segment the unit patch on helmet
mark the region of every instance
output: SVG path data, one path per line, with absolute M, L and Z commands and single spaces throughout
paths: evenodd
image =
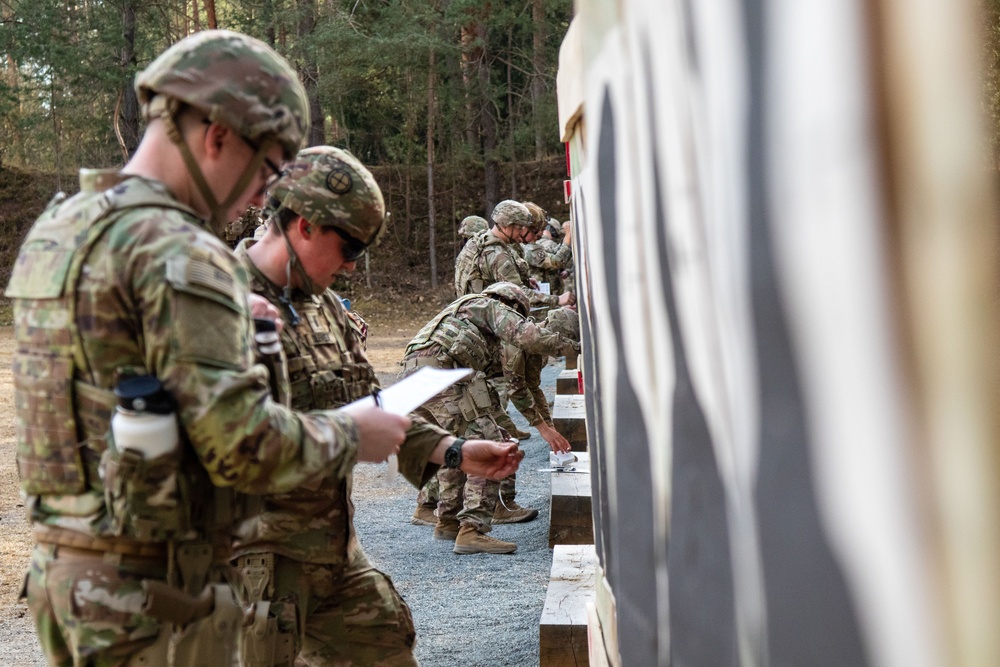
M 351 191 L 353 185 L 353 181 L 351 175 L 347 170 L 340 168 L 336 168 L 327 175 L 326 181 L 327 187 L 331 192 L 340 195 L 344 195 Z

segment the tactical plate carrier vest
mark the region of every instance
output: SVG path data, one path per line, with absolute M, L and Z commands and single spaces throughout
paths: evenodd
M 341 406 L 370 394 L 378 384 L 372 365 L 363 362 L 358 363 L 349 352 L 350 346 L 344 337 L 344 331 L 332 317 L 331 310 L 341 306 L 331 303 L 324 307 L 320 300 L 337 298 L 328 293 L 297 305 L 301 322 L 290 330 L 285 338 L 288 342 L 286 349 L 292 410 L 308 410 Z
M 128 188 L 90 188 L 67 200 L 57 197 L 30 230 L 14 268 L 6 295 L 15 299 L 16 350 L 13 372 L 16 408 L 17 460 L 22 489 L 29 497 L 52 496 L 46 503 L 63 507 L 70 516 L 78 506 L 92 513 L 102 490 L 110 521 L 110 532 L 145 543 L 195 539 L 206 532 L 205 508 L 213 508 L 216 522 L 225 523 L 229 505 L 211 494 L 217 491 L 187 445 L 172 453 L 149 460 L 117 451 L 111 437 L 110 420 L 115 407 L 114 393 L 90 383 L 92 375 L 76 323 L 76 287 L 85 263 L 94 245 L 128 211 L 141 207 L 173 209 L 195 217 L 196 213 L 140 179 L 127 179 Z M 100 174 L 84 172 L 84 177 L 99 183 Z M 142 358 L 136 358 L 135 368 L 142 369 Z

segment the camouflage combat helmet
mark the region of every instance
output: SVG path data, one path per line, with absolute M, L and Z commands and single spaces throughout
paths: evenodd
M 576 342 L 580 341 L 580 326 L 578 313 L 572 309 L 563 307 L 550 310 L 546 317 L 545 328 L 549 329 L 566 337 Z
M 252 37 L 229 31 L 212 30 L 196 33 L 174 44 L 136 76 L 135 89 L 146 120 L 161 119 L 170 140 L 179 150 L 188 172 L 209 210 L 213 229 L 221 237 L 226 229 L 228 209 L 246 193 L 248 186 L 266 162 L 274 172 L 280 169 L 270 161 L 268 154 L 274 145 L 280 145 L 286 160 L 295 154 L 302 142 L 304 130 L 309 124 L 309 107 L 304 88 L 288 63 L 270 47 Z M 219 202 L 177 124 L 179 114 L 185 104 L 204 113 L 209 121 L 229 128 L 256 152 L 223 200 Z
M 545 227 L 548 216 L 544 209 L 532 202 L 525 202 L 524 204 L 532 216 L 533 223 L 532 228 L 535 233 L 540 233 Z
M 522 288 L 510 282 L 499 282 L 491 285 L 484 289 L 482 293 L 500 300 L 519 311 L 523 316 L 527 316 L 530 306 L 529 298 Z
M 488 229 L 488 224 L 486 220 L 479 216 L 468 216 L 462 220 L 458 230 L 458 234 L 468 239 Z
M 135 89 L 146 119 L 160 115 L 171 97 L 205 113 L 209 120 L 228 126 L 244 138 L 259 145 L 269 138 L 281 144 L 286 159 L 290 159 L 300 147 L 310 121 L 308 100 L 304 89 L 295 72 L 284 58 L 263 42 L 243 34 L 222 30 L 209 30 L 196 33 L 172 45 L 135 77 Z
M 562 240 L 564 236 L 562 226 L 560 222 L 554 218 L 548 218 L 547 225 L 543 230 L 549 231 L 553 240 L 558 242 Z
M 317 146 L 301 150 L 291 162 L 286 164 L 284 175 L 268 190 L 269 197 L 311 223 L 321 227 L 331 227 L 348 236 L 360 246 L 367 247 L 379 241 L 385 227 L 386 209 L 382 193 L 370 171 L 349 151 L 329 146 Z
M 514 226 L 529 227 L 533 227 L 534 221 L 531 213 L 524 204 L 511 200 L 504 200 L 497 204 L 492 213 L 492 218 L 495 224 L 502 227 Z

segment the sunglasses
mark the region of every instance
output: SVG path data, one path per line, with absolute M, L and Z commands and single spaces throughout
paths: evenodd
M 331 228 L 344 242 L 341 251 L 345 262 L 354 262 L 361 258 L 367 251 L 369 245 L 352 236 L 346 232 L 336 227 Z

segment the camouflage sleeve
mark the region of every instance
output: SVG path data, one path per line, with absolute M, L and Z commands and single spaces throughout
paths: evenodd
M 481 268 L 484 280 L 488 284 L 499 282 L 510 282 L 520 286 L 526 286 L 526 275 L 522 275 L 515 261 L 509 256 L 507 250 L 498 244 L 486 247 L 481 256 Z
M 406 439 L 400 447 L 398 457 L 400 473 L 414 486 L 419 489 L 437 472 L 439 466 L 429 461 L 431 454 L 442 438 L 450 435 L 447 431 L 420 418 L 411 413 L 412 424 L 406 435 Z
M 510 282 L 525 288 L 532 307 L 556 307 L 560 304 L 558 295 L 547 295 L 531 289 L 527 281 L 527 271 L 525 263 L 524 274 L 518 267 L 517 262 L 504 251 L 495 249 L 497 246 L 492 246 L 483 253 L 483 274 L 491 279 L 487 281 L 491 284 L 495 282 Z
M 495 299 L 481 298 L 469 302 L 464 307 L 471 322 L 480 328 L 490 332 L 502 341 L 510 344 L 532 354 L 562 356 L 567 352 L 577 350 L 579 346 L 571 340 L 536 324 Z
M 526 290 L 529 297 L 529 301 L 532 308 L 543 307 L 554 308 L 559 307 L 559 295 L 547 295 L 540 292 L 528 289 Z
M 504 374 L 508 383 L 507 388 L 508 397 L 515 407 L 525 418 L 531 426 L 535 426 L 544 421 L 544 417 L 537 404 L 535 395 L 531 390 L 527 377 L 526 356 L 522 350 L 505 343 L 504 348 Z
M 528 265 L 540 270 L 547 271 L 554 271 L 561 270 L 567 266 L 572 256 L 571 246 L 560 243 L 558 248 L 553 252 L 548 252 L 545 247 L 539 244 L 532 244 L 525 247 L 524 257 Z
M 541 387 L 541 372 L 546 362 L 545 357 L 538 355 L 528 355 L 525 361 L 525 379 L 528 387 L 533 397 L 534 405 L 540 416 L 542 421 L 551 426 L 552 422 L 550 405 Z
M 344 477 L 356 461 L 358 434 L 353 418 L 330 410 L 304 414 L 288 410 L 270 399 L 267 372 L 263 366 L 253 365 L 252 326 L 249 312 L 247 276 L 228 249 L 217 239 L 188 223 L 170 228 L 165 221 L 161 224 L 125 227 L 127 233 L 117 234 L 124 247 L 115 250 L 113 256 L 128 257 L 124 279 L 134 297 L 129 307 L 138 331 L 146 370 L 160 378 L 177 401 L 180 422 L 192 446 L 215 484 L 251 493 L 281 493 L 329 476 Z

